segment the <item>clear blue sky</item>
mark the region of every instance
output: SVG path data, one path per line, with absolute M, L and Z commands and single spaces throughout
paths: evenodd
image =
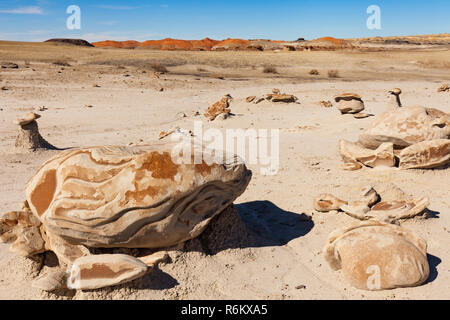
M 201 39 L 208 36 L 217 39 L 232 37 L 251 39 L 256 38 L 266 38 L 284 40 L 294 40 L 300 37 L 311 39 L 324 36 L 331 36 L 344 38 L 357 37 L 421 34 L 450 33 L 450 0 L 389 0 L 310 0 L 286 0 L 282 1 L 248 0 L 209 1 L 167 0 L 146 1 L 132 0 L 89 1 L 85 0 L 0 0 L 0 39 L 5 40 L 32 41 L 40 41 L 56 37 L 82 38 L 90 41 L 109 40 L 140 40 L 159 39 L 167 37 L 186 39 Z M 366 26 L 367 15 L 366 10 L 372 4 L 381 7 L 381 30 L 369 30 Z M 67 7 L 74 4 L 81 8 L 81 30 L 67 30 L 66 21 L 69 16 L 66 12 Z

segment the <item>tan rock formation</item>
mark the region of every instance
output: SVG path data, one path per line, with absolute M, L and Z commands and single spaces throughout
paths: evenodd
M 387 167 L 391 167 L 395 166 L 395 161 L 393 145 L 392 143 L 385 143 L 379 146 L 379 148 L 375 150 L 368 149 L 364 147 L 357 143 L 350 142 L 345 140 L 339 140 L 339 152 L 343 161 L 345 164 L 352 163 L 359 163 L 372 168 L 377 167 L 383 166 Z
M 36 120 L 40 118 L 41 116 L 32 112 L 30 112 L 22 117 L 15 120 L 14 124 L 18 125 L 18 130 L 15 142 L 15 148 L 17 152 L 28 152 L 33 151 L 39 149 L 57 149 L 49 143 L 40 135 L 38 127 Z
M 359 113 L 365 109 L 363 100 L 362 99 L 358 94 L 350 93 L 343 93 L 345 94 L 338 95 L 334 98 L 337 103 L 337 107 L 343 115 L 344 114 L 349 114 L 347 113 L 354 114 Z
M 439 87 L 437 91 L 440 92 L 446 92 L 450 91 L 450 85 L 447 83 L 442 84 L 440 87 Z
M 439 139 L 435 140 L 425 141 L 414 144 L 402 150 L 399 155 L 400 160 L 399 165 L 399 169 L 422 169 L 439 167 L 450 163 L 450 139 Z
M 203 231 L 211 219 L 234 201 L 245 189 L 251 178 L 251 173 L 236 156 L 226 156 L 222 162 L 217 160 L 210 164 L 178 163 L 177 159 L 171 156 L 172 149 L 180 145 L 173 143 L 156 143 L 151 146 L 141 146 L 132 148 L 120 147 L 99 147 L 76 149 L 63 152 L 46 162 L 30 180 L 26 187 L 26 195 L 32 211 L 44 225 L 47 235 L 54 235 L 73 246 L 82 245 L 96 247 L 160 248 L 174 245 L 195 237 Z M 186 160 L 191 160 L 205 154 L 197 150 Z
M 419 142 L 437 139 L 450 139 L 450 116 L 446 113 L 436 109 L 421 107 L 405 107 L 383 113 L 377 116 L 371 126 L 360 135 L 359 142 L 365 147 L 371 149 L 377 149 L 382 143 L 389 142 L 393 143 L 395 149 L 402 149 L 411 145 Z
M 210 121 L 214 121 L 218 115 L 223 114 L 228 114 L 232 111 L 229 108 L 230 97 L 224 97 L 219 101 L 210 106 L 205 113 L 204 116 L 207 117 Z
M 320 212 L 328 212 L 334 210 L 339 210 L 342 206 L 347 204 L 347 202 L 340 199 L 330 194 L 321 194 L 320 196 L 314 199 L 314 209 Z
M 341 270 L 348 282 L 354 287 L 365 290 L 383 290 L 404 287 L 412 287 L 421 285 L 426 281 L 429 275 L 429 265 L 427 259 L 427 245 L 425 241 L 410 231 L 395 225 L 374 221 L 366 221 L 337 230 L 331 233 L 324 249 L 324 258 L 333 270 Z
M 141 261 L 128 255 L 118 254 L 106 254 L 104 255 L 96 255 L 83 257 L 76 260 L 73 265 L 70 271 L 70 276 L 68 282 L 68 287 L 72 289 L 87 290 L 97 289 L 122 284 L 141 277 L 147 272 L 147 266 Z

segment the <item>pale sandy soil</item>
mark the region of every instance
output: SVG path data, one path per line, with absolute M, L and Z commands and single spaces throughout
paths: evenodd
M 171 252 L 172 263 L 161 264 L 160 270 L 141 281 L 115 288 L 90 292 L 68 292 L 64 295 L 46 294 L 30 287 L 30 282 L 34 277 L 29 260 L 12 255 L 6 245 L 0 245 L 0 299 L 55 299 L 59 298 L 94 299 L 450 299 L 450 190 L 449 186 L 450 168 L 431 170 L 366 169 L 350 172 L 341 170 L 337 147 L 338 139 L 356 140 L 360 132 L 372 122 L 373 118 L 357 120 L 349 115 L 341 116 L 336 108 L 321 108 L 318 103 L 342 92 L 356 92 L 363 97 L 368 113 L 379 114 L 386 106 L 386 92 L 393 87 L 403 88 L 403 105 L 422 105 L 450 112 L 450 93 L 436 93 L 440 83 L 450 81 L 450 51 L 385 52 L 365 54 L 355 53 L 296 52 L 292 53 L 168 53 L 122 50 L 82 49 L 51 46 L 0 43 L 0 60 L 19 63 L 20 69 L 1 69 L 0 86 L 5 86 L 10 90 L 0 91 L 0 206 L 3 212 L 19 209 L 25 183 L 46 159 L 57 151 L 43 151 L 25 155 L 15 154 L 13 148 L 16 128 L 11 121 L 38 106 L 47 106 L 38 122 L 42 134 L 51 143 L 61 148 L 109 144 L 152 143 L 160 131 L 177 126 L 192 130 L 194 121 L 202 121 L 205 128 L 280 128 L 280 170 L 276 176 L 262 176 L 256 166 L 249 165 L 254 174 L 248 189 L 235 203 L 243 222 L 239 232 L 253 234 L 256 240 L 241 247 L 232 244 L 210 254 L 197 250 L 195 240 L 188 246 L 191 250 Z M 372 184 L 387 197 L 397 196 L 396 186 L 409 195 L 430 198 L 428 219 L 421 217 L 401 223 L 427 240 L 431 273 L 429 281 L 420 287 L 377 292 L 362 291 L 350 287 L 339 272 L 332 272 L 320 253 L 330 232 L 353 221 L 343 213 L 318 213 L 313 211 L 312 200 L 320 193 L 331 193 L 348 199 L 364 184 Z M 230 108 L 236 116 L 225 121 L 208 122 L 203 116 L 192 116 L 195 111 L 203 112 L 208 106 L 221 98 L 225 93 L 234 97 Z M 271 92 L 273 87 L 299 96 L 299 104 L 247 104 L 244 99 L 250 95 L 260 95 Z M 148 65 L 138 66 L 134 59 L 141 62 L 185 59 L 186 63 L 168 67 L 169 73 L 154 79 Z M 268 75 L 261 72 L 262 66 L 269 63 L 276 65 L 280 74 Z M 61 67 L 48 63 L 62 58 L 72 60 L 70 67 Z M 342 78 L 328 79 L 326 75 L 328 69 L 338 69 Z M 317 77 L 307 75 L 313 67 L 322 73 Z M 91 65 L 92 61 L 106 61 L 115 65 Z M 303 221 L 301 213 L 312 215 L 312 221 Z M 182 111 L 189 117 L 179 120 L 176 116 Z M 125 61 L 128 65 L 125 70 L 116 67 Z M 93 88 L 94 82 L 102 87 Z

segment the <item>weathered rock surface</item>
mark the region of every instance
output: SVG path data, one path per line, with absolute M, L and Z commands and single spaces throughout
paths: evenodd
M 368 149 L 364 147 L 357 143 L 350 142 L 345 140 L 339 140 L 339 152 L 344 163 L 359 163 L 372 168 L 384 166 L 387 167 L 391 167 L 395 166 L 395 159 L 393 145 L 392 143 L 383 143 L 375 150 Z M 350 169 L 354 170 L 352 166 Z
M 345 93 L 334 97 L 336 102 L 337 102 L 337 107 L 343 115 L 344 114 L 355 114 L 360 112 L 364 110 L 365 109 L 363 100 L 362 99 L 359 95 L 352 93 Z
M 450 163 L 450 139 L 439 139 L 435 140 L 425 141 L 414 144 L 402 150 L 399 155 L 400 160 L 399 165 L 399 169 L 422 169 L 439 167 Z
M 10 250 L 11 251 L 20 255 L 26 257 L 41 253 L 45 251 L 45 244 L 40 233 L 40 228 L 41 222 L 29 211 L 16 211 L 12 212 L 9 212 L 3 215 L 0 219 L 0 241 L 6 243 L 11 243 Z
M 338 210 L 340 209 L 342 205 L 346 205 L 348 201 L 344 201 L 330 194 L 323 194 L 318 197 L 314 199 L 314 209 L 320 212 L 328 212 L 334 210 Z
M 446 113 L 436 109 L 421 107 L 403 107 L 383 113 L 377 116 L 371 126 L 360 135 L 359 142 L 365 147 L 371 149 L 377 149 L 382 143 L 389 142 L 393 143 L 395 149 L 402 149 L 416 143 L 424 141 L 439 139 L 450 139 L 450 116 Z
M 446 92 L 450 91 L 450 85 L 447 83 L 442 84 L 440 87 L 439 87 L 437 91 L 440 92 Z
M 118 254 L 107 254 L 103 255 L 93 255 L 80 258 L 75 261 L 70 271 L 70 276 L 68 282 L 68 287 L 72 289 L 85 290 L 92 290 L 126 283 L 143 276 L 147 271 L 147 265 L 141 261 L 128 255 Z
M 211 121 L 215 121 L 216 117 L 222 114 L 228 114 L 232 111 L 229 108 L 230 97 L 224 97 L 219 101 L 210 106 L 207 110 L 204 115 L 206 117 Z
M 348 282 L 354 287 L 365 290 L 382 290 L 403 287 L 412 287 L 421 285 L 426 281 L 429 275 L 429 265 L 427 259 L 427 245 L 425 241 L 410 231 L 398 226 L 374 221 L 366 221 L 345 228 L 339 229 L 331 233 L 324 249 L 324 258 L 333 270 L 341 270 Z
M 208 165 L 205 161 L 194 164 L 193 159 L 201 159 L 201 155 L 206 156 L 206 151 L 202 150 L 188 155 L 183 153 L 192 150 L 192 144 L 188 143 L 187 149 L 174 149 L 181 146 L 175 142 L 130 148 L 122 147 L 98 147 L 75 149 L 62 152 L 45 163 L 41 168 L 30 180 L 26 187 L 26 196 L 31 209 L 44 225 L 47 233 L 58 237 L 73 246 L 84 245 L 88 247 L 165 248 L 198 236 L 212 219 L 244 192 L 251 178 L 251 173 L 237 156 L 225 155 L 224 160 L 216 160 Z M 182 163 L 170 155 L 173 150 L 175 155 L 183 155 L 186 161 Z
M 270 99 L 272 102 L 276 102 L 293 103 L 299 100 L 298 99 L 296 96 L 289 94 L 272 94 Z
M 402 219 L 407 219 L 412 218 L 424 212 L 430 203 L 428 198 L 421 198 L 419 199 L 411 199 L 407 201 L 390 201 L 388 202 L 384 201 L 377 204 L 373 206 L 367 214 L 371 219 L 375 219 L 379 221 L 392 222 Z

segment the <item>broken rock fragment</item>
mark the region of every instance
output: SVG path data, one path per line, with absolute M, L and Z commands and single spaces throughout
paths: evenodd
M 350 142 L 345 140 L 339 140 L 339 152 L 344 163 L 359 163 L 371 168 L 380 167 L 391 167 L 395 166 L 395 159 L 393 145 L 392 143 L 384 143 L 375 150 L 368 149 L 357 143 Z M 351 166 L 348 167 L 352 168 Z
M 103 255 L 95 255 L 87 256 L 77 259 L 71 268 L 68 283 L 69 289 L 86 290 L 90 290 L 113 286 L 125 283 L 141 277 L 147 272 L 147 265 L 143 262 L 131 256 L 122 254 L 107 254 Z
M 328 212 L 334 210 L 338 210 L 340 209 L 342 205 L 346 205 L 348 203 L 330 194 L 322 194 L 314 200 L 314 209 L 320 212 Z
M 204 115 L 206 117 L 211 121 L 215 121 L 216 117 L 222 114 L 230 114 L 231 110 L 229 107 L 230 98 L 228 97 L 224 97 L 219 101 L 210 106 L 207 110 Z
M 399 155 L 400 160 L 399 165 L 399 169 L 422 169 L 439 167 L 450 163 L 450 139 L 438 139 L 434 140 L 426 141 L 414 144 L 402 150 Z

